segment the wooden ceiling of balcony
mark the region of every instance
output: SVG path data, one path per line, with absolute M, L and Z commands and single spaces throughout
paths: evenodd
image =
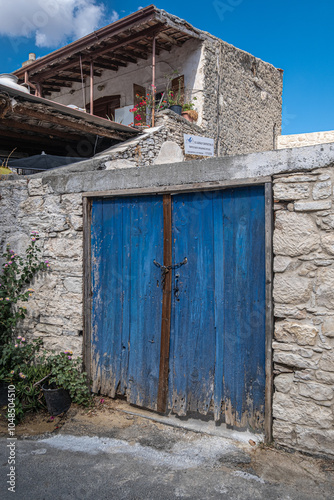
M 86 77 L 90 74 L 90 65 L 92 60 L 94 64 L 94 76 L 101 76 L 103 70 L 117 71 L 121 67 L 125 67 L 130 63 L 136 63 L 141 59 L 147 60 L 152 54 L 153 37 L 156 39 L 156 56 L 163 50 L 170 51 L 175 46 L 179 47 L 188 40 L 192 38 L 203 39 L 202 33 L 187 23 L 158 9 L 152 5 L 111 24 L 36 61 L 14 72 L 20 79 L 24 81 L 26 71 L 30 83 L 43 85 L 43 96 L 49 95 L 53 92 L 58 92 L 64 87 L 72 88 L 73 83 L 81 83 L 81 70 Z
M 73 150 L 75 156 L 83 156 L 78 149 L 88 149 L 87 156 L 93 156 L 94 148 L 98 138 L 106 141 L 107 147 L 124 141 L 137 135 L 138 131 L 129 127 L 78 111 L 42 98 L 36 97 L 11 88 L 0 85 L 0 149 L 9 151 L 15 148 L 17 152 L 27 152 L 32 154 L 43 149 L 50 154 L 67 154 Z

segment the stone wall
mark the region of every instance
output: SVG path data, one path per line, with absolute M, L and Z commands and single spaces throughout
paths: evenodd
M 283 71 L 219 39 L 213 38 L 204 42 L 205 51 L 203 119 L 201 125 L 217 142 L 217 156 L 241 154 L 264 151 L 274 149 L 277 135 L 281 134 L 281 122 Z
M 30 336 L 42 336 L 47 348 L 60 349 L 70 348 L 77 354 L 81 354 L 82 346 L 82 279 L 83 271 L 82 254 L 83 250 L 82 213 L 82 194 L 54 194 L 51 187 L 42 183 L 42 179 L 26 179 L 0 182 L 1 240 L 1 249 L 8 243 L 16 252 L 22 255 L 29 243 L 31 230 L 39 231 L 40 239 L 38 244 L 42 251 L 42 257 L 49 260 L 51 264 L 50 272 L 41 273 L 34 281 L 33 286 L 35 292 L 27 304 L 27 316 L 22 325 L 23 331 Z
M 152 129 L 146 129 L 145 133 L 118 145 L 112 147 L 98 156 L 101 157 L 108 157 L 109 162 L 106 168 L 119 168 L 119 166 L 133 166 L 133 164 L 139 167 L 147 166 L 157 162 L 161 163 L 159 155 L 162 147 L 167 141 L 174 144 L 174 150 L 178 149 L 178 157 L 171 153 L 169 162 L 188 160 L 194 158 L 194 155 L 185 155 L 184 148 L 184 138 L 183 134 L 197 135 L 201 136 L 205 133 L 201 128 L 194 123 L 191 123 L 182 117 L 170 110 L 166 110 L 156 114 L 156 126 Z M 127 163 L 121 164 L 119 160 L 127 160 Z M 113 160 L 118 160 L 116 164 Z
M 77 355 L 82 353 L 82 285 L 83 267 L 82 192 L 89 191 L 128 189 L 208 182 L 215 188 L 218 182 L 236 183 L 241 179 L 252 179 L 273 174 L 275 216 L 274 235 L 274 288 L 275 334 L 273 344 L 274 375 L 273 422 L 274 439 L 277 444 L 309 452 L 334 456 L 334 214 L 333 196 L 334 176 L 334 143 L 294 150 L 290 149 L 249 155 L 144 167 L 110 171 L 97 169 L 95 162 L 88 162 L 85 168 L 81 165 L 29 177 L 0 181 L 0 227 L 2 248 L 8 242 L 20 253 L 28 244 L 31 230 L 39 230 L 43 257 L 51 262 L 51 272 L 41 274 L 32 286 L 36 291 L 27 304 L 28 316 L 22 327 L 28 335 L 42 336 L 47 347 L 73 350 Z
M 297 147 L 301 147 L 319 144 L 325 143 L 329 143 L 334 142 L 334 131 L 326 131 L 324 132 L 319 132 L 300 134 L 286 135 L 282 135 L 277 137 L 277 149 L 292 148 Z
M 40 236 L 39 245 L 44 259 L 49 259 L 51 266 L 51 272 L 43 273 L 33 282 L 34 294 L 29 300 L 28 315 L 22 326 L 24 332 L 28 335 L 42 336 L 46 347 L 54 349 L 68 348 L 80 355 L 82 350 L 83 316 L 82 310 L 83 242 L 82 193 L 54 192 L 50 184 L 42 181 L 47 173 L 41 175 L 0 181 L 0 249 L 4 249 L 8 242 L 17 253 L 22 254 L 29 243 L 31 230 L 38 230 Z M 169 147 L 177 147 L 180 154 L 178 161 L 186 159 L 184 155 L 183 133 L 199 134 L 201 129 L 170 111 L 164 111 L 158 118 L 158 128 L 115 147 L 102 155 L 100 164 L 96 158 L 97 169 L 114 169 L 134 167 L 143 167 L 153 164 L 159 156 L 162 145 L 168 141 Z M 166 163 L 175 160 L 175 156 L 166 159 Z M 58 175 L 55 170 L 51 175 Z M 167 150 L 167 157 L 171 156 Z
M 334 455 L 334 402 L 333 395 L 334 373 L 334 217 L 333 194 L 334 167 L 302 173 L 275 176 L 274 183 L 275 215 L 274 246 L 274 273 L 275 338 L 273 343 L 274 377 L 275 390 L 273 405 L 273 430 L 276 443 L 305 451 Z

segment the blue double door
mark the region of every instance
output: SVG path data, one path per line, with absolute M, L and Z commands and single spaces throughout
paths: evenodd
M 125 395 L 130 403 L 155 410 L 171 412 L 183 416 L 195 413 L 212 415 L 215 420 L 243 428 L 262 429 L 264 420 L 265 378 L 265 217 L 264 187 L 260 186 L 209 192 L 195 192 L 170 196 L 147 196 L 94 199 L 92 206 L 91 241 L 92 283 L 92 311 L 91 338 L 93 391 L 112 396 Z

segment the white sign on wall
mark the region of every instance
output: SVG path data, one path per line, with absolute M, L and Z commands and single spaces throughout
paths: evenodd
M 198 155 L 205 156 L 214 156 L 214 140 L 210 138 L 185 134 L 184 133 L 184 137 L 185 153 L 188 154 Z

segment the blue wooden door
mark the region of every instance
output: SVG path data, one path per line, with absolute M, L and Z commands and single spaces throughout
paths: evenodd
M 228 424 L 240 427 L 262 428 L 264 417 L 265 379 L 265 263 L 264 244 L 265 238 L 264 187 L 251 187 L 212 192 L 185 194 L 174 196 L 172 218 L 173 242 L 173 262 L 178 262 L 187 257 L 187 264 L 173 271 L 174 289 L 172 308 L 169 385 L 169 408 L 180 416 L 192 412 L 204 414 L 213 413 L 215 420 L 223 420 Z
M 159 372 L 161 316 L 162 295 L 158 282 L 161 273 L 153 264 L 154 259 L 162 259 L 163 230 L 162 197 L 127 197 L 125 198 L 94 200 L 92 208 L 91 243 L 92 277 L 92 367 L 93 391 L 112 396 L 126 394 L 129 402 L 141 406 L 156 409 Z
M 216 420 L 240 427 L 262 428 L 264 415 L 265 371 L 265 266 L 264 243 L 265 238 L 264 187 L 230 189 L 222 191 L 181 194 L 172 197 L 171 221 L 164 221 L 163 198 L 158 196 L 95 200 L 92 209 L 92 271 L 93 305 L 92 312 L 93 390 L 109 395 L 126 394 L 129 402 L 156 410 L 159 396 L 158 389 L 164 386 L 168 395 L 167 410 L 183 416 L 191 413 L 212 414 Z M 164 301 L 171 294 L 169 360 L 164 351 L 165 337 L 161 344 L 161 323 L 166 326 L 166 307 L 163 308 L 162 270 L 153 263 L 164 263 L 166 236 L 166 224 L 170 228 L 172 264 L 164 270 L 173 278 L 169 281 L 170 291 L 164 289 Z M 160 370 L 163 359 L 169 370 Z M 168 375 L 162 380 L 164 371 Z

